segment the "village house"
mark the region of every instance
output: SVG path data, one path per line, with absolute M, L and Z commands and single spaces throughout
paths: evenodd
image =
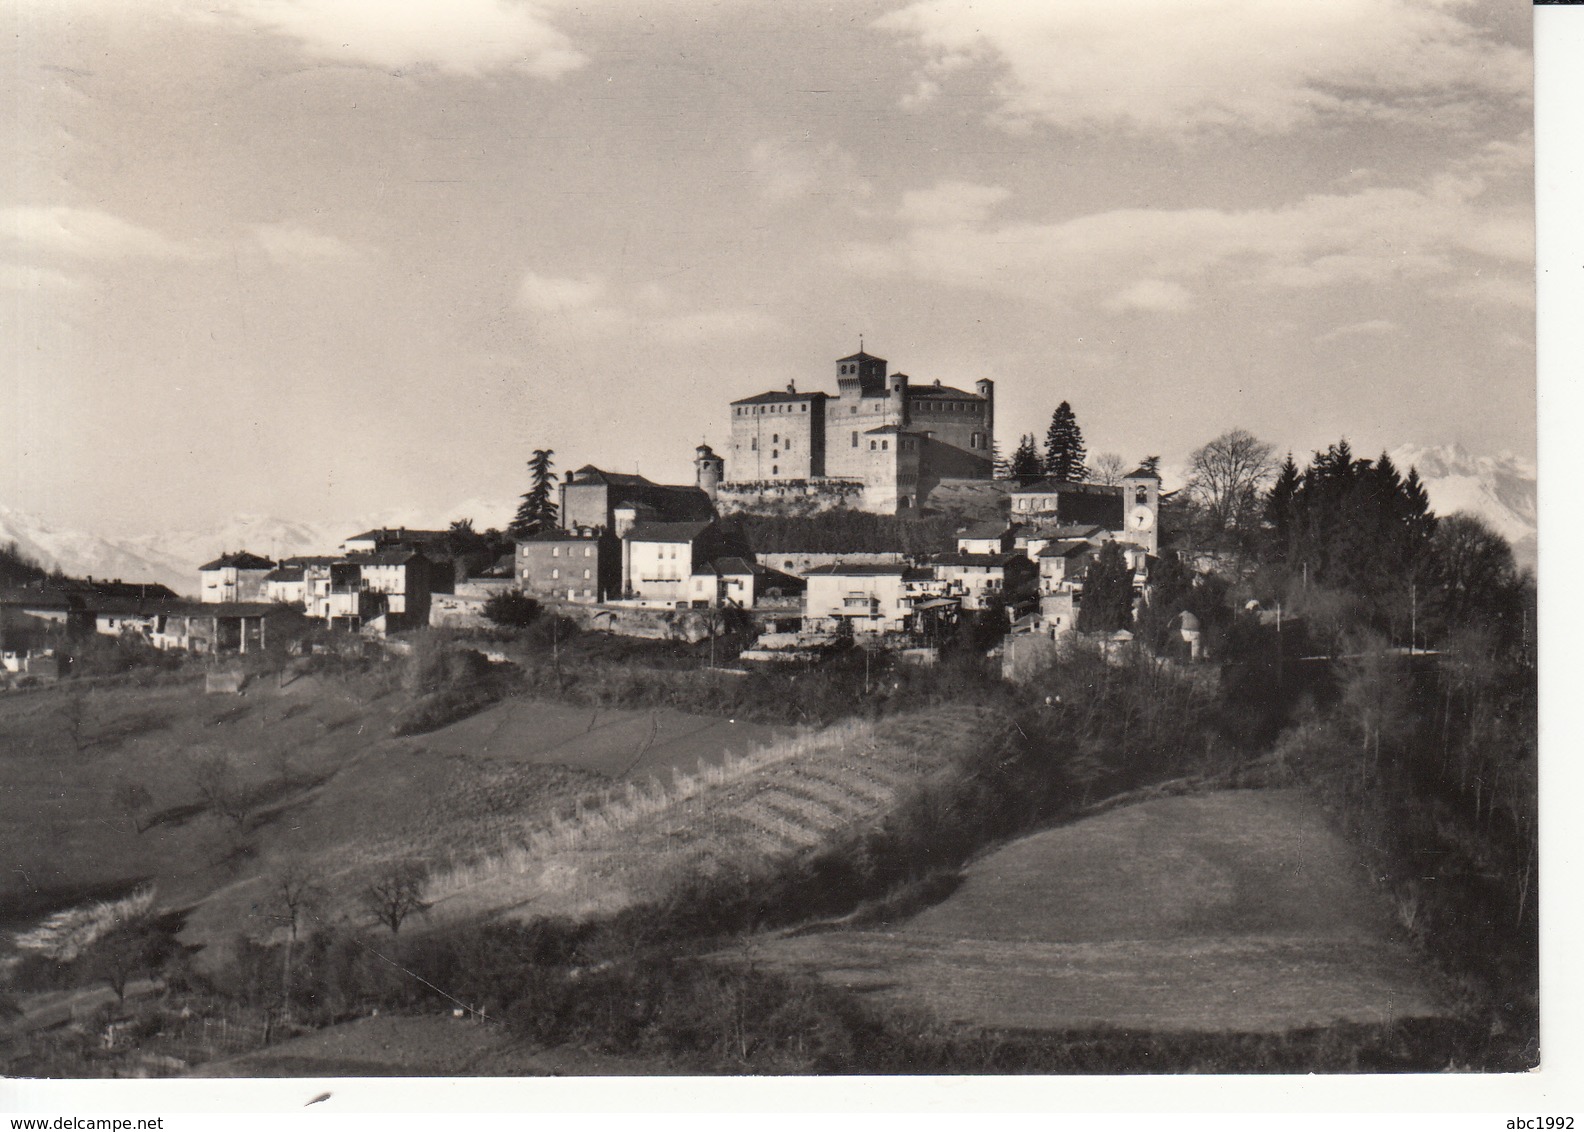
M 299 605 L 307 612 L 311 603 L 311 595 L 321 599 L 328 594 L 330 567 L 338 559 L 328 556 L 296 556 L 281 560 L 275 569 L 265 576 L 265 598 L 270 601 Z
M 13 606 L 0 604 L 0 667 L 7 673 L 52 679 L 59 675 L 59 664 L 54 649 L 63 635 L 62 622 L 33 615 Z
M 915 599 L 927 592 L 921 584 L 935 579 L 932 571 L 903 564 L 850 564 L 836 563 L 811 569 L 805 576 L 804 630 L 859 634 L 905 633 L 913 628 Z M 910 594 L 910 585 L 921 586 Z
M 935 576 L 945 583 L 945 595 L 960 598 L 962 609 L 976 611 L 990 608 L 998 602 L 1011 602 L 1026 595 L 1036 574 L 1035 565 L 1026 556 L 1016 553 L 956 553 L 936 556 L 931 562 Z
M 515 562 L 516 586 L 522 593 L 539 598 L 589 604 L 605 601 L 621 593 L 623 555 L 621 542 L 611 529 L 586 525 L 580 527 L 542 532 L 517 539 Z
M 301 616 L 287 606 L 266 602 L 203 602 L 178 604 L 163 617 L 163 624 L 151 634 L 150 642 L 161 649 L 181 649 L 202 655 L 259 652 L 269 644 L 271 622 L 279 628 L 296 624 Z
M 233 553 L 224 553 L 218 558 L 199 567 L 200 583 L 200 601 L 207 603 L 227 603 L 260 601 L 267 600 L 265 578 L 277 566 L 273 560 L 243 550 Z
M 707 605 L 717 598 L 701 591 L 717 585 L 714 574 L 695 588 L 694 577 L 709 561 L 733 556 L 751 560 L 751 554 L 739 533 L 713 520 L 684 522 L 640 522 L 628 529 L 622 537 L 622 600 L 652 606 L 690 607 L 695 600 Z
M 975 524 L 959 530 L 956 536 L 956 549 L 959 554 L 980 555 L 1006 554 L 1015 551 L 1025 551 L 1030 528 L 1027 524 L 1009 523 L 1003 519 Z
M 800 607 L 806 586 L 805 579 L 772 568 L 738 555 L 727 555 L 705 563 L 696 570 L 692 579 L 692 606 L 719 607 L 746 609 L 794 609 Z

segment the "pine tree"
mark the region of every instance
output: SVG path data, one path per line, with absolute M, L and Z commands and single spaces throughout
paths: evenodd
M 1007 480 L 1012 478 L 1011 462 L 1006 458 L 1001 449 L 999 443 L 992 440 L 991 449 L 992 473 L 993 478 L 997 480 Z
M 1120 545 L 1114 541 L 1105 543 L 1087 570 L 1083 586 L 1076 627 L 1081 632 L 1112 632 L 1132 624 L 1133 577 Z
M 508 534 L 515 538 L 522 538 L 540 532 L 555 529 L 558 517 L 558 508 L 553 495 L 557 479 L 552 459 L 553 450 L 535 450 L 528 466 L 532 479 L 531 490 L 524 495 L 516 515 L 508 528 Z
M 1039 479 L 1042 473 L 1041 463 L 1033 434 L 1025 434 L 1021 439 L 1012 459 L 1010 467 L 1011 477 L 1021 484 L 1027 484 Z
M 1290 451 L 1266 497 L 1265 519 L 1269 532 L 1269 556 L 1274 562 L 1288 562 L 1296 537 L 1298 498 L 1301 485 L 1301 475 Z
M 1054 412 L 1047 432 L 1044 465 L 1044 472 L 1047 477 L 1058 482 L 1082 482 L 1087 474 L 1085 463 L 1086 454 L 1081 431 L 1069 403 L 1064 400 Z

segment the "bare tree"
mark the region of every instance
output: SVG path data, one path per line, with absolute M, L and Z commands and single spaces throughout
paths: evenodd
M 1121 485 L 1127 464 L 1119 454 L 1112 452 L 1105 452 L 1096 456 L 1089 464 L 1089 478 L 1091 482 L 1109 486 Z
M 265 914 L 275 923 L 287 928 L 287 940 L 284 948 L 282 978 L 282 1016 L 288 1019 L 290 1015 L 294 954 L 300 931 L 307 922 L 316 916 L 326 894 L 318 869 L 309 861 L 299 858 L 290 858 L 285 861 L 266 878 L 268 893 Z
M 413 913 L 425 910 L 429 905 L 422 899 L 427 880 L 427 870 L 421 862 L 409 861 L 389 862 L 381 867 L 362 892 L 362 903 L 378 920 L 396 935 L 403 921 Z
M 1277 471 L 1273 446 L 1260 440 L 1244 429 L 1235 429 L 1225 433 L 1192 453 L 1186 490 L 1189 498 L 1200 512 L 1209 538 L 1236 541 L 1256 530 L 1261 510 L 1262 493 Z
M 112 788 L 111 799 L 116 809 L 127 817 L 135 833 L 139 835 L 150 827 L 151 821 L 147 820 L 154 803 L 153 797 L 147 788 L 140 783 L 120 782 Z
M 251 808 L 248 792 L 239 779 L 229 759 L 219 752 L 198 756 L 194 767 L 193 780 L 206 808 L 216 815 L 230 820 L 238 830 L 245 827 Z

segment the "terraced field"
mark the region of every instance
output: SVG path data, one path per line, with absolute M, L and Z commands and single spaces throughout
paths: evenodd
M 776 859 L 814 847 L 844 828 L 875 818 L 910 784 L 943 764 L 993 720 L 979 713 L 954 709 L 893 720 L 880 725 L 850 724 L 773 743 L 742 759 L 675 776 L 664 789 L 613 793 L 606 805 L 559 823 L 525 829 L 520 846 L 506 849 L 492 861 L 436 879 L 430 891 L 433 917 L 460 916 L 502 909 L 523 918 L 553 914 L 581 916 L 612 911 L 648 895 L 688 871 L 713 872 L 723 867 Z
M 1301 794 L 1288 790 L 1226 792 L 1143 802 L 1024 838 L 971 864 L 953 895 L 892 931 L 844 931 L 763 940 L 752 950 L 753 962 L 814 973 L 844 987 L 965 1024 L 1012 1029 L 1077 1029 L 1104 1026 L 1158 1030 L 1275 1031 L 1339 1021 L 1378 1022 L 1442 1012 L 1440 997 L 1396 931 L 1392 916 L 1351 853 Z

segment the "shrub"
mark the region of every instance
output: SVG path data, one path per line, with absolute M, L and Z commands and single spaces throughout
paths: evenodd
M 540 615 L 541 607 L 539 602 L 517 591 L 508 591 L 492 596 L 483 606 L 483 615 L 493 624 L 509 628 L 523 628 L 532 624 Z

